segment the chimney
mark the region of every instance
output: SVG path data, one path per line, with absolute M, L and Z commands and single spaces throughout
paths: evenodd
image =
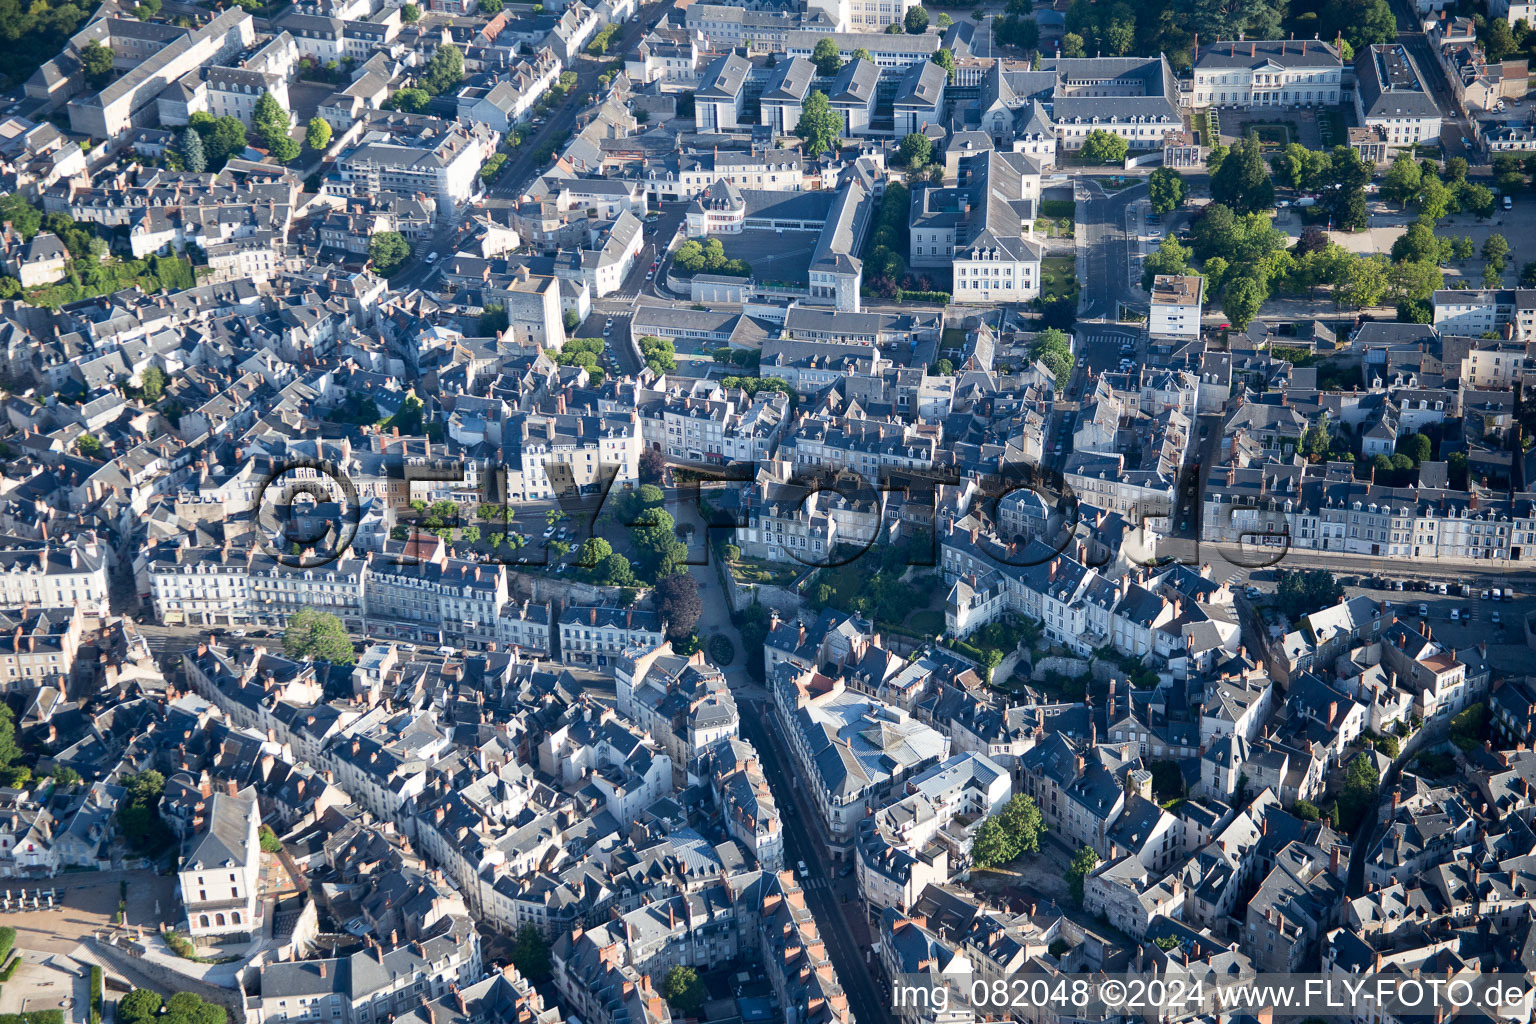
M 233 778 L 226 781 L 226 787 L 227 795 L 231 797 L 236 797 L 238 794 L 238 787 L 236 782 Z

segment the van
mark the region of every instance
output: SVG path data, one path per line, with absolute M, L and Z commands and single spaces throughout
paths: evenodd
M 1508 211 L 1512 209 L 1513 201 L 1512 196 L 1507 194 L 1503 196 L 1502 202 L 1504 210 Z

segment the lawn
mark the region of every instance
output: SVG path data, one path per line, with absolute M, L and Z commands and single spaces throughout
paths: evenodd
M 1208 147 L 1211 145 L 1210 132 L 1211 131 L 1206 110 L 1199 110 L 1191 117 L 1191 129 L 1196 136 L 1197 144 Z
M 1336 110 L 1325 110 L 1318 113 L 1317 117 L 1323 146 L 1328 147 L 1345 143 L 1347 138 L 1347 129 L 1343 112 Z
M 1067 256 L 1046 257 L 1042 260 L 1041 297 L 1043 301 L 1059 298 L 1076 299 L 1078 294 L 1078 283 L 1075 274 L 1075 257 Z
M 1248 126 L 1248 130 L 1256 134 L 1261 143 L 1266 149 L 1275 148 L 1283 148 L 1291 141 L 1292 133 L 1290 126 L 1283 124 L 1257 124 Z
M 734 578 L 740 583 L 788 586 L 807 568 L 795 562 L 784 564 L 776 564 L 748 558 L 742 558 L 727 563 Z

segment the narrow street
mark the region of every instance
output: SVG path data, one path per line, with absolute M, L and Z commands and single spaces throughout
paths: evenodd
M 795 779 L 791 756 L 784 748 L 777 731 L 771 704 L 758 698 L 741 703 L 741 732 L 757 750 L 774 799 L 784 817 L 785 867 L 800 876 L 797 865 L 804 860 L 809 873 L 799 881 L 858 1024 L 888 1024 L 895 1021 L 875 980 L 876 963 L 854 875 L 842 876 L 816 834 L 814 806 Z

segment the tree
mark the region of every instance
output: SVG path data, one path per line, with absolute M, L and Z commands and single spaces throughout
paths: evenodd
M 514 946 L 511 955 L 512 962 L 522 976 L 534 983 L 541 983 L 549 978 L 551 969 L 549 945 L 538 928 L 530 924 L 524 926 L 517 932 Z
M 1080 34 L 1069 32 L 1063 36 L 1062 47 L 1062 56 L 1070 58 L 1082 58 L 1085 54 L 1085 40 Z
M 1432 443 L 1430 438 L 1421 433 L 1413 433 L 1399 438 L 1397 445 L 1398 452 L 1410 458 L 1414 467 L 1418 467 L 1424 462 L 1430 460 L 1432 455 Z
M 288 137 L 292 127 L 291 117 L 270 92 L 264 92 L 255 105 L 251 118 L 252 130 L 270 149 L 275 144 L 275 140 Z
M 456 87 L 462 81 L 464 69 L 464 60 L 462 52 L 453 44 L 449 43 L 438 46 L 434 52 L 420 81 L 421 86 L 432 95 L 439 95 Z
M 702 608 L 697 582 L 691 574 L 683 571 L 659 580 L 656 584 L 654 592 L 656 607 L 666 623 L 666 634 L 669 639 L 681 640 L 693 632 Z
M 1160 214 L 1165 214 L 1183 205 L 1187 197 L 1188 189 L 1184 177 L 1178 171 L 1163 165 L 1155 169 L 1149 177 L 1149 195 L 1153 210 Z
M 940 12 L 936 17 L 934 23 L 936 28 L 942 31 L 953 25 L 953 19 L 948 13 Z
M 639 461 L 639 479 L 644 484 L 653 484 L 660 483 L 664 476 L 665 459 L 660 452 L 650 447 L 642 451 Z
M 830 37 L 824 37 L 817 42 L 810 59 L 816 66 L 820 75 L 829 76 L 836 74 L 842 67 L 842 61 L 839 48 L 834 40 Z
M 1087 161 L 1103 164 L 1122 164 L 1128 151 L 1128 143 L 1122 136 L 1102 129 L 1095 129 L 1088 134 L 1081 148 L 1081 155 Z
M 589 537 L 583 543 L 578 555 L 577 564 L 582 567 L 591 569 L 598 567 L 601 562 L 613 554 L 611 544 L 605 539 L 598 537 Z
M 285 654 L 293 658 L 310 658 L 338 665 L 350 665 L 355 663 L 356 657 L 352 643 L 340 618 L 333 614 L 309 609 L 301 609 L 290 617 L 283 636 Z
M 1242 275 L 1226 286 L 1222 299 L 1222 310 L 1236 330 L 1243 331 L 1256 315 L 1267 297 L 1266 289 L 1262 283 L 1247 275 Z
M 953 84 L 956 76 L 956 65 L 954 56 L 949 48 L 940 48 L 931 55 L 930 61 L 946 69 L 948 83 Z
M 1368 812 L 1375 804 L 1380 779 L 1372 758 L 1363 753 L 1356 756 L 1346 768 L 1346 775 L 1337 803 L 1338 826 L 1347 832 L 1353 833 L 1366 818 Z
M 639 346 L 642 357 L 648 367 L 658 374 L 671 372 L 676 370 L 674 342 L 668 340 L 647 336 L 640 339 Z
M 1481 40 L 1482 45 L 1489 61 L 1501 61 L 1520 48 L 1515 39 L 1513 31 L 1507 20 L 1503 18 L 1489 18 L 1486 31 Z
M 332 129 L 328 122 L 318 116 L 314 116 L 308 122 L 306 128 L 305 144 L 311 149 L 317 151 L 323 150 L 330 143 L 332 136 Z
M 1510 246 L 1507 240 L 1502 234 L 1495 233 L 1488 236 L 1481 249 L 1481 256 L 1486 263 L 1497 266 L 1500 272 L 1506 267 L 1510 250 Z
M 913 132 L 908 134 L 903 138 L 899 148 L 899 157 L 902 163 L 911 168 L 921 168 L 927 163 L 931 153 L 932 144 L 930 139 L 924 134 L 920 132 Z
M 630 561 L 626 556 L 620 553 L 612 553 L 602 560 L 597 567 L 596 578 L 602 585 L 613 586 L 632 586 L 636 581 Z
M 1391 256 L 1394 261 L 1417 260 L 1437 260 L 1439 253 L 1439 240 L 1434 233 L 1433 226 L 1426 220 L 1420 218 L 1392 243 Z
M 1039 361 L 1049 370 L 1057 382 L 1061 388 L 1070 377 L 1074 363 L 1069 336 L 1064 331 L 1054 328 L 1047 328 L 1036 335 L 1028 350 L 1030 359 Z
M 1035 19 L 1018 13 L 1011 13 L 993 20 L 993 39 L 1000 44 L 1026 50 L 1034 50 L 1039 44 L 1040 32 L 1039 25 Z M 941 23 L 944 16 L 940 15 Z
M 119 1000 L 116 1007 L 116 1014 L 119 1024 L 154 1024 L 164 1004 L 164 1000 L 157 992 L 147 989 L 133 989 Z
M 1268 167 L 1262 157 L 1262 147 L 1256 135 L 1238 141 L 1211 176 L 1211 193 L 1214 201 L 1225 205 L 1238 212 L 1250 213 L 1269 208 L 1273 203 L 1274 190 Z
M 814 157 L 837 148 L 844 122 L 840 115 L 831 110 L 826 94 L 818 90 L 812 92 L 803 105 L 801 116 L 794 130 L 794 134 L 805 142 L 807 155 Z
M 259 845 L 263 852 L 275 854 L 282 850 L 282 843 L 271 827 L 263 823 L 258 830 Z
M 99 89 L 110 81 L 114 68 L 115 52 L 109 47 L 103 46 L 95 40 L 91 40 L 81 49 L 80 62 L 88 84 L 94 89 Z
M 145 401 L 151 404 L 158 402 L 163 395 L 166 382 L 166 376 L 163 370 L 156 366 L 149 366 L 143 370 L 140 376 L 142 393 Z
M 903 25 L 907 33 L 916 35 L 926 33 L 929 23 L 929 14 L 922 6 L 917 6 L 908 10 L 904 18 Z
M 662 993 L 669 1006 L 683 1015 L 694 1015 L 703 1007 L 707 994 L 702 982 L 694 968 L 689 966 L 680 964 L 671 968 L 665 976 Z
M 1473 213 L 1480 218 L 1485 218 L 1493 212 L 1495 205 L 1495 196 L 1492 190 L 1481 184 L 1466 185 L 1459 193 L 1458 200 L 1463 209 Z
M 414 23 L 420 19 L 421 13 L 420 7 L 414 3 L 407 3 L 401 6 L 401 15 L 402 21 L 408 24 Z
M 1083 846 L 1073 855 L 1066 873 L 1066 877 L 1072 896 L 1080 905 L 1083 901 L 1085 879 L 1097 867 L 1099 860 L 1097 853 L 1090 847 Z
M 268 151 L 271 157 L 281 163 L 288 163 L 296 159 L 301 154 L 301 145 L 288 135 L 280 135 L 270 140 L 268 144 Z
M 432 98 L 426 90 L 412 87 L 398 89 L 390 98 L 386 105 L 407 113 L 418 113 L 424 110 Z
M 972 858 L 977 867 L 986 868 L 1006 864 L 1012 860 L 1008 839 L 998 818 L 994 816 L 982 822 L 973 838 L 972 849 Z
M 42 226 L 43 218 L 42 212 L 18 191 L 0 197 L 0 220 L 9 221 L 13 229 L 25 239 L 29 240 L 38 233 Z
M 90 433 L 83 433 L 76 439 L 75 446 L 76 452 L 85 458 L 96 459 L 101 457 L 104 450 L 102 443 Z
M 1389 267 L 1388 274 L 1390 293 L 1401 301 L 1420 302 L 1427 300 L 1444 285 L 1444 276 L 1436 264 L 1427 260 L 1396 262 Z
M 189 127 L 182 130 L 177 140 L 176 148 L 184 169 L 192 173 L 203 173 L 207 167 L 207 159 L 202 137 L 196 130 Z
M 479 0 L 479 9 L 481 13 L 488 15 L 494 15 L 499 13 L 504 9 L 504 4 L 503 0 Z
M 1191 251 L 1172 236 L 1165 236 L 1158 249 L 1148 255 L 1143 264 L 1142 288 L 1150 290 L 1155 277 L 1161 275 L 1180 275 L 1187 272 L 1190 264 Z
M 1040 811 L 1032 798 L 1024 794 L 1015 794 L 997 815 L 1014 851 L 1014 856 L 1024 853 L 1039 853 L 1040 837 L 1046 828 Z
M 1387 271 L 1388 262 L 1384 256 L 1357 257 L 1351 262 L 1342 296 L 1344 300 L 1358 308 L 1362 308 L 1379 305 L 1387 293 L 1389 286 Z
M 158 813 L 158 806 L 164 790 L 164 778 L 160 772 L 151 769 L 123 776 L 120 781 L 125 790 L 125 795 L 118 803 L 117 814 L 119 823 L 130 844 L 140 849 L 152 848 L 167 830 Z
M 405 263 L 410 254 L 410 245 L 401 233 L 391 231 L 377 232 L 369 239 L 369 259 L 375 272 L 385 276 L 391 275 Z
M 509 327 L 509 317 L 504 305 L 494 303 L 483 308 L 481 313 L 477 319 L 477 334 L 482 337 L 497 337 Z
M 1395 160 L 1382 182 L 1380 189 L 1383 198 L 1397 203 L 1403 208 L 1418 195 L 1423 183 L 1423 170 L 1408 154 L 1400 154 Z

